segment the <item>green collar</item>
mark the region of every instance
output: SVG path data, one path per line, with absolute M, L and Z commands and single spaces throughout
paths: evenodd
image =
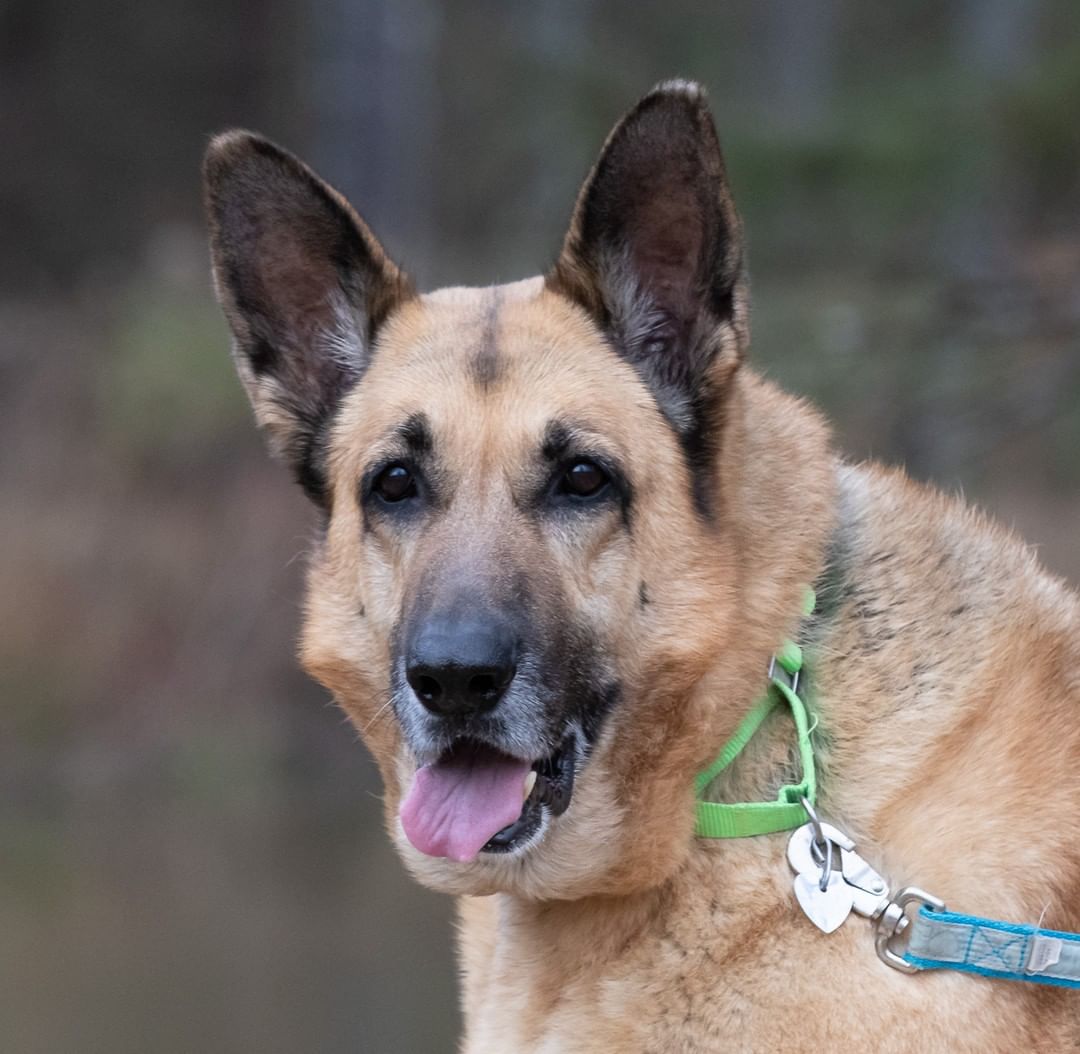
M 695 786 L 697 800 L 695 834 L 703 838 L 740 838 L 791 830 L 805 824 L 808 816 L 801 802 L 805 798 L 813 805 L 816 798 L 816 770 L 806 706 L 798 693 L 799 679 L 803 658 L 800 646 L 786 640 L 774 657 L 769 670 L 769 689 L 744 718 L 715 761 L 696 777 Z M 781 699 L 787 703 L 795 723 L 802 773 L 801 783 L 781 787 L 777 800 L 762 802 L 718 803 L 701 800 L 709 785 L 742 751 Z M 815 595 L 808 589 L 804 611 L 807 615 L 814 610 Z

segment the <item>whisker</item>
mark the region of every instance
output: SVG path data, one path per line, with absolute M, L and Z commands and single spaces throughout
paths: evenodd
M 362 733 L 366 733 L 379 718 L 386 712 L 393 702 L 393 695 L 387 697 L 386 701 L 381 706 L 363 727 Z

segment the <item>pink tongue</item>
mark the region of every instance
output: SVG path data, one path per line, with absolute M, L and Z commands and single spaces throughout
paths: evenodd
M 424 854 L 463 862 L 472 860 L 493 835 L 519 818 L 522 810 L 524 781 L 530 769 L 530 763 L 511 758 L 488 748 L 461 748 L 456 754 L 419 768 L 400 812 L 402 826 L 410 842 Z

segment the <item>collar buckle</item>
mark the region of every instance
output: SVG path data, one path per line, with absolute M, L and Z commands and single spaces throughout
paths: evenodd
M 787 668 L 779 654 L 774 654 L 770 659 L 767 676 L 768 682 L 779 682 L 783 684 L 793 693 L 798 693 L 801 671 L 801 661 L 792 671 Z

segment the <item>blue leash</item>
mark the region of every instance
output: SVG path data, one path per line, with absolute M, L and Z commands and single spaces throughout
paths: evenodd
M 1070 988 L 1080 988 L 1080 934 L 1041 929 L 1034 926 L 1013 924 L 931 908 L 925 905 L 918 911 L 903 960 L 918 970 L 951 969 L 999 979 L 1024 981 Z

